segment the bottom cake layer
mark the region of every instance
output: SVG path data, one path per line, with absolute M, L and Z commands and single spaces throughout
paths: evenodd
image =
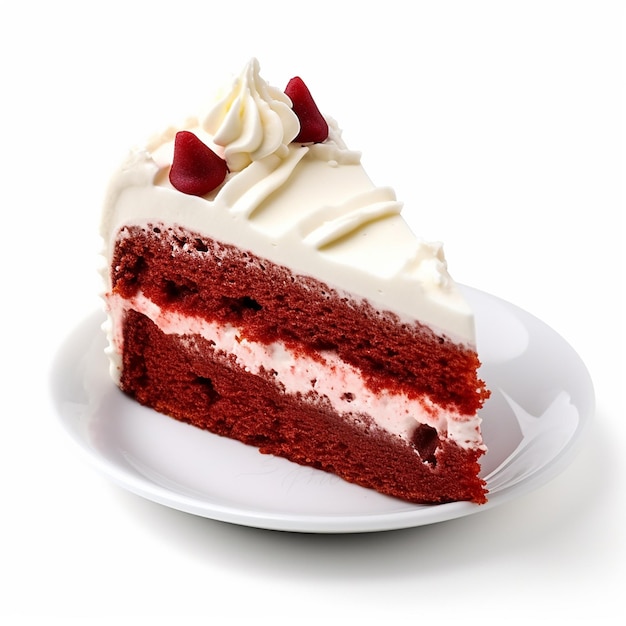
M 256 447 L 263 453 L 284 457 L 294 462 L 331 472 L 350 482 L 411 502 L 430 504 L 466 500 L 482 503 L 486 501 L 484 482 L 478 477 L 480 450 L 464 449 L 444 439 L 432 442 L 429 426 L 409 443 L 377 427 L 364 415 L 338 415 L 324 399 L 316 395 L 285 394 L 273 380 L 271 373 L 249 374 L 223 354 L 216 353 L 211 344 L 200 336 L 165 334 L 149 319 L 136 311 L 128 311 L 124 320 L 122 373 L 119 386 L 139 402 L 187 423 Z

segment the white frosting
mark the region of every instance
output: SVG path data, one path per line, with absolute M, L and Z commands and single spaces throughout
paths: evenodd
M 308 145 L 286 143 L 298 132 L 287 96 L 268 85 L 258 76 L 258 63 L 253 59 L 233 85 L 232 90 L 205 115 L 188 121 L 182 129 L 171 128 L 151 141 L 147 147 L 133 151 L 112 180 L 104 211 L 101 230 L 105 243 L 105 258 L 110 262 L 118 229 L 127 224 L 155 221 L 172 222 L 225 243 L 237 245 L 278 264 L 289 266 L 297 273 L 314 276 L 331 286 L 367 299 L 374 307 L 391 310 L 408 320 L 418 319 L 454 340 L 473 346 L 475 342 L 473 314 L 449 275 L 441 245 L 418 240 L 400 214 L 401 206 L 391 188 L 374 186 L 361 165 L 358 153 L 346 149 L 335 121 L 329 118 L 330 136 L 324 144 Z M 204 197 L 188 196 L 172 188 L 167 176 L 172 161 L 175 131 L 189 130 L 227 159 L 231 173 L 218 189 Z
M 241 330 L 234 326 L 208 322 L 198 317 L 184 316 L 176 312 L 164 310 L 140 293 L 128 300 L 115 296 L 109 299 L 109 309 L 116 331 L 112 338 L 116 353 L 121 353 L 123 345 L 122 324 L 126 311 L 131 309 L 147 316 L 166 334 L 177 334 L 188 350 L 196 350 L 196 336 L 200 336 L 212 344 L 215 352 L 234 359 L 237 365 L 249 373 L 272 372 L 275 383 L 283 388 L 286 393 L 325 398 L 336 412 L 348 419 L 358 420 L 359 414 L 369 416 L 380 428 L 409 442 L 418 424 L 426 424 L 436 429 L 441 438 L 454 440 L 460 447 L 485 449 L 479 430 L 480 419 L 450 410 L 445 410 L 424 398 L 417 400 L 389 392 L 374 392 L 368 388 L 358 370 L 330 351 L 320 352 L 318 360 L 292 352 L 281 341 L 267 345 L 245 339 Z

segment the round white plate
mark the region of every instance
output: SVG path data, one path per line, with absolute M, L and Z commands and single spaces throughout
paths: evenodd
M 478 350 L 482 363 L 481 375 L 493 393 L 482 410 L 484 440 L 489 449 L 481 464 L 490 491 L 487 505 L 458 502 L 440 505 L 414 505 L 349 484 L 332 475 L 260 453 L 256 449 L 191 427 L 141 406 L 123 395 L 109 378 L 101 313 L 93 313 L 66 339 L 57 356 L 52 371 L 52 397 L 61 422 L 91 462 L 116 483 L 140 496 L 173 508 L 212 519 L 261 528 L 303 532 L 334 533 L 381 531 L 429 524 L 483 511 L 548 482 L 570 462 L 585 425 L 594 412 L 594 393 L 589 374 L 577 354 L 557 333 L 533 316 L 501 299 L 467 287 L 462 288 L 476 314 Z

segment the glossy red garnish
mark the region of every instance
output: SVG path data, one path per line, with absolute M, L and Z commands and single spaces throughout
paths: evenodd
M 224 180 L 228 172 L 226 161 L 220 157 L 208 146 L 201 141 L 194 133 L 187 131 L 181 131 L 176 134 L 173 161 L 169 175 L 169 180 L 174 187 L 183 193 L 192 195 L 203 196 L 217 188 Z
M 293 104 L 293 110 L 300 122 L 301 129 L 294 142 L 307 143 L 311 142 L 320 143 L 327 139 L 329 133 L 328 124 L 320 112 L 307 87 L 300 77 L 294 77 L 289 82 L 285 90 L 286 95 L 290 98 Z

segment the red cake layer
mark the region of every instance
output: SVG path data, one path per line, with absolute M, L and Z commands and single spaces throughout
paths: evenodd
M 366 302 L 353 299 L 312 278 L 293 275 L 290 270 L 236 248 L 184 230 L 156 224 L 145 228 L 134 226 L 123 230 L 116 246 L 111 264 L 113 291 L 127 299 L 140 292 L 163 308 L 239 327 L 246 339 L 263 343 L 282 341 L 293 351 L 314 355 L 321 349 L 335 351 L 341 359 L 359 369 L 369 387 L 375 391 L 382 389 L 416 398 L 426 395 L 435 403 L 472 416 L 482 405 L 488 393 L 475 374 L 479 363 L 475 351 L 461 346 L 418 323 L 402 323 L 396 314 L 375 309 Z
M 310 277 L 292 275 L 290 270 L 236 248 L 180 229 L 156 224 L 145 227 L 134 226 L 122 230 L 114 251 L 111 276 L 114 293 L 128 301 L 140 292 L 163 309 L 237 327 L 239 333 L 251 341 L 267 344 L 279 340 L 296 353 L 315 358 L 319 350 L 331 350 L 361 371 L 367 385 L 374 391 L 383 389 L 417 399 L 425 397 L 445 407 L 471 415 L 481 406 L 488 393 L 476 376 L 477 354 L 418 323 L 402 323 L 394 313 L 379 311 L 364 301 L 351 298 Z M 478 478 L 480 450 L 467 450 L 439 437 L 434 427 L 417 426 L 410 443 L 377 427 L 366 415 L 339 416 L 325 399 L 312 392 L 306 396 L 285 394 L 268 371 L 255 376 L 241 369 L 231 357 L 215 353 L 211 343 L 202 338 L 164 334 L 151 320 L 132 310 L 126 314 L 123 325 L 123 366 L 120 387 L 140 402 L 188 423 L 257 447 L 262 451 L 334 473 L 349 481 L 416 503 L 436 503 L 459 500 L 485 501 L 484 482 Z
M 458 500 L 485 501 L 484 483 L 477 477 L 480 451 L 464 450 L 452 443 L 439 440 L 433 428 L 418 428 L 412 445 L 377 428 L 365 415 L 351 415 L 349 421 L 337 415 L 327 402 L 311 393 L 307 398 L 284 394 L 268 374 L 252 375 L 239 368 L 232 359 L 215 353 L 210 343 L 197 335 L 190 346 L 189 338 L 164 334 L 151 320 L 136 312 L 129 310 L 123 326 L 124 348 L 121 388 L 140 402 L 180 420 L 257 447 L 264 453 L 285 457 L 295 462 L 332 472 L 348 481 L 416 503 L 439 503 Z M 435 460 L 434 448 L 439 447 Z

